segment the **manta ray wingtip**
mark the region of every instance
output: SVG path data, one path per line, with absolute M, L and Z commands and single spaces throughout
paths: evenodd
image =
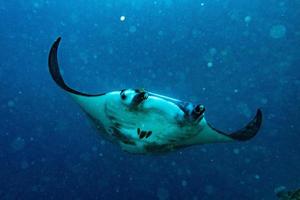
M 215 128 L 209 124 L 208 125 L 212 130 L 219 134 L 224 135 L 231 139 L 231 140 L 238 141 L 245 141 L 249 140 L 255 136 L 257 136 L 256 135 L 260 129 L 262 124 L 263 114 L 262 115 L 262 110 L 259 108 L 256 113 L 255 117 L 245 126 L 243 128 L 236 131 L 232 133 L 226 133 Z
M 89 97 L 96 96 L 100 96 L 105 94 L 106 93 L 96 94 L 88 94 L 81 92 L 69 87 L 64 81 L 64 80 L 60 72 L 60 70 L 58 62 L 57 53 L 60 41 L 61 41 L 61 37 L 58 37 L 55 42 L 51 46 L 48 58 L 48 68 L 51 75 L 53 79 L 57 84 L 59 86 L 66 91 L 73 94 L 83 96 Z
M 259 108 L 258 108 L 255 116 L 244 128 L 233 133 L 229 135 L 227 135 L 233 139 L 240 141 L 246 141 L 252 138 L 257 134 L 261 127 L 263 118 L 262 110 Z
M 61 36 L 59 36 L 56 40 L 56 41 L 58 44 L 61 40 Z

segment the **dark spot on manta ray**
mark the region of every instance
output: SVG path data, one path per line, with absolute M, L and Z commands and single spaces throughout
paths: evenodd
M 152 133 L 152 131 L 148 131 L 146 135 L 146 138 L 150 137 Z
M 139 135 L 139 139 L 147 138 L 151 136 L 152 132 L 153 131 L 141 131 L 141 129 L 139 128 L 137 128 L 137 134 Z
M 141 139 L 145 137 L 147 133 L 146 131 L 141 131 L 139 137 Z
M 170 139 L 169 142 L 172 143 L 176 143 L 178 141 L 174 139 Z
M 119 128 L 117 129 L 121 128 L 121 124 L 117 122 L 114 123 L 114 124 L 116 128 Z
M 141 131 L 140 128 L 137 128 L 137 133 L 139 136 Z

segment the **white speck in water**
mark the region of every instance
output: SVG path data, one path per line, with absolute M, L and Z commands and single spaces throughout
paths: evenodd
M 278 193 L 287 189 L 286 188 L 285 186 L 279 186 L 275 188 L 274 191 L 276 193 Z
M 286 27 L 284 25 L 278 24 L 280 25 L 275 25 L 271 27 L 270 32 L 271 33 L 269 33 L 272 38 L 274 39 L 278 39 L 284 37 L 286 33 Z
M 10 107 L 14 107 L 15 104 L 13 100 L 9 100 L 7 104 L 9 108 Z
M 212 62 L 208 62 L 207 65 L 208 68 L 210 68 L 214 65 L 213 64 Z
M 234 93 L 238 93 L 238 89 L 234 89 Z
M 260 180 L 260 176 L 257 174 L 253 177 L 258 180 L 259 178 Z
M 247 158 L 245 158 L 245 163 L 248 164 L 251 162 L 251 159 Z
M 240 152 L 241 151 L 237 148 L 236 148 L 233 150 L 234 154 L 239 154 Z
M 252 19 L 250 16 L 246 16 L 244 19 L 245 23 L 250 23 Z
M 204 3 L 203 2 L 199 5 L 204 6 Z
M 205 188 L 205 193 L 209 195 L 213 194 L 214 192 L 214 187 L 211 185 L 206 185 Z
M 187 186 L 187 181 L 186 180 L 182 180 L 182 186 L 185 187 Z
M 126 17 L 125 19 L 125 16 L 120 16 L 120 21 L 125 21 Z

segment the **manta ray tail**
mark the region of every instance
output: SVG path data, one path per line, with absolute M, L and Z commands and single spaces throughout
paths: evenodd
M 104 95 L 102 94 L 88 94 L 77 91 L 69 87 L 64 81 L 60 72 L 59 65 L 58 66 L 57 52 L 59 44 L 61 40 L 61 37 L 59 37 L 53 44 L 50 50 L 49 55 L 48 61 L 49 71 L 53 79 L 61 88 L 70 93 L 76 95 L 88 97 L 99 96 Z
M 217 138 L 221 141 L 219 142 L 234 141 L 246 141 L 252 138 L 256 135 L 260 128 L 262 123 L 262 112 L 259 108 L 254 118 L 243 128 L 232 133 L 229 133 L 229 134 L 222 131 L 218 130 L 209 124 L 208 125 L 209 128 L 208 128 L 212 135 L 218 135 L 218 137 Z

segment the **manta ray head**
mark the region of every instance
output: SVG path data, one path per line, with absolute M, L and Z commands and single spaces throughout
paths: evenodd
M 117 118 L 122 119 L 124 122 L 125 117 L 127 119 L 132 119 L 136 116 L 144 112 L 143 106 L 147 99 L 148 99 L 149 93 L 142 89 L 122 89 L 124 90 L 107 93 L 104 103 L 103 102 L 104 106 L 105 112 L 108 117 L 112 119 Z
M 122 104 L 129 107 L 130 108 L 136 108 L 145 101 L 148 97 L 148 92 L 147 92 L 143 89 L 122 89 L 120 93 L 120 98 L 121 104 Z

